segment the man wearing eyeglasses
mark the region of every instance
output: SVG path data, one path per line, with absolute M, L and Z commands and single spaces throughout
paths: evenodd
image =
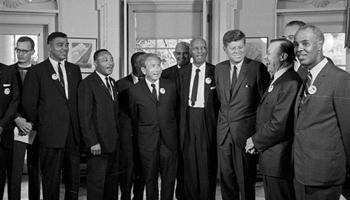
M 13 145 L 12 163 L 11 182 L 11 195 L 13 200 L 20 200 L 21 196 L 21 182 L 23 171 L 24 160 L 26 149 L 27 151 L 27 164 L 29 180 L 28 184 L 29 194 L 29 200 L 40 200 L 39 164 L 39 152 L 38 139 L 35 139 L 34 132 L 32 132 L 32 123 L 25 118 L 23 111 L 20 105 L 14 121 L 15 122 L 17 138 L 34 137 L 34 140 L 32 144 L 28 144 L 15 139 Z M 23 86 L 23 81 L 25 76 L 27 72 L 32 66 L 31 60 L 35 52 L 34 47 L 34 41 L 30 37 L 25 36 L 21 37 L 17 40 L 15 51 L 17 56 L 17 62 L 10 67 L 16 69 L 17 79 L 19 87 L 20 93 Z

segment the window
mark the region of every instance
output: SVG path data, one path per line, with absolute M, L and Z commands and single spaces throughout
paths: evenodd
M 145 38 L 143 39 L 137 39 L 136 42 L 136 51 L 142 51 L 150 53 L 154 53 L 158 55 L 161 59 L 162 63 L 162 68 L 165 69 L 171 66 L 176 64 L 176 59 L 173 54 L 175 47 L 177 43 L 182 41 L 190 43 L 191 39 L 149 39 Z

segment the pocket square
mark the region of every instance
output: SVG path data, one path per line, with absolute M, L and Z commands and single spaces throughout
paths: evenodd
M 210 87 L 210 90 L 212 90 L 216 89 L 215 85 L 214 87 Z
M 12 85 L 10 84 L 3 84 L 3 87 L 10 87 Z

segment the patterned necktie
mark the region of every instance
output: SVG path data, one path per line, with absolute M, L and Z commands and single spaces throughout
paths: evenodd
M 158 100 L 157 95 L 156 87 L 154 83 L 151 84 L 152 90 L 152 94 L 154 97 L 154 98 Z
M 60 83 L 63 88 L 65 87 L 64 78 L 63 73 L 61 67 L 62 67 L 60 62 L 58 62 L 58 66 L 59 80 Z
M 199 79 L 199 75 L 200 69 L 198 68 L 197 67 L 196 72 L 194 79 L 192 88 L 191 101 L 191 106 L 194 106 L 197 99 L 198 85 Z
M 302 96 L 301 96 L 299 105 L 298 110 L 298 114 L 299 114 L 302 108 L 302 106 L 305 102 L 306 99 L 309 94 L 309 93 L 308 89 L 310 88 L 312 80 L 312 75 L 309 70 L 308 73 L 305 80 L 304 79 L 303 87 Z
M 237 69 L 236 64 L 233 68 L 233 71 L 231 79 L 230 96 L 231 95 L 232 95 L 234 88 L 235 85 L 237 81 Z
M 107 88 L 112 98 L 113 100 L 114 98 L 113 97 L 113 93 L 112 88 L 109 81 L 109 77 L 107 76 L 105 77 Z

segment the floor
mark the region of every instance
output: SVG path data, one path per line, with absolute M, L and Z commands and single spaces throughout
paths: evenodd
M 27 176 L 26 175 L 23 177 L 22 186 L 21 200 L 28 200 L 28 192 L 27 188 L 28 188 Z M 262 182 L 257 182 L 256 185 L 256 200 L 265 200 L 264 195 L 263 187 Z M 79 200 L 86 200 L 86 188 L 84 185 L 84 183 L 82 183 L 82 187 L 80 187 L 79 194 Z M 217 186 L 216 193 L 216 200 L 220 200 L 222 199 L 221 197 L 220 188 L 221 187 Z M 64 189 L 63 184 L 61 187 L 61 198 L 59 199 L 63 199 Z M 342 200 L 346 200 L 343 196 L 339 199 Z M 5 194 L 4 199 L 6 200 L 7 198 L 7 194 Z M 7 191 L 7 188 L 5 188 L 5 191 Z

